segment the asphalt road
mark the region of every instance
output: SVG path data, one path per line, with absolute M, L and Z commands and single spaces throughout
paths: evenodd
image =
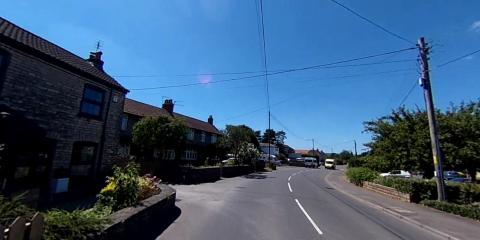
M 288 240 L 299 239 L 435 239 L 439 237 L 425 230 L 400 220 L 377 209 L 372 208 L 336 190 L 324 180 L 328 174 L 340 174 L 339 170 L 311 169 L 292 167 L 285 167 L 270 173 L 262 173 L 196 185 L 178 185 L 173 187 L 177 189 L 177 205 L 181 211 L 180 216 L 156 239 L 196 239 L 200 240 L 225 239 L 231 240 L 260 239 Z

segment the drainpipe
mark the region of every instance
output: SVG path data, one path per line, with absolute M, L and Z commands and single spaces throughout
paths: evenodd
M 107 102 L 106 113 L 105 118 L 103 122 L 102 131 L 99 146 L 99 154 L 97 162 L 95 169 L 94 176 L 96 180 L 100 174 L 101 170 L 101 166 L 103 159 L 104 151 L 105 139 L 106 131 L 106 127 L 108 119 L 109 112 L 110 110 L 110 106 L 112 99 L 113 90 L 111 89 L 110 88 L 108 103 Z

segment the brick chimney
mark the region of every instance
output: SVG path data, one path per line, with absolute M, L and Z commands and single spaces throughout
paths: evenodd
M 174 104 L 172 99 L 166 99 L 163 104 L 162 107 L 162 108 L 166 110 L 171 114 L 173 114 Z
M 95 67 L 100 70 L 103 71 L 103 67 L 104 63 L 101 59 L 102 53 L 101 51 L 96 51 L 98 52 L 90 52 L 89 58 L 86 60 L 88 61 Z
M 212 115 L 209 115 L 208 119 L 208 123 L 212 125 L 213 125 L 213 119 Z

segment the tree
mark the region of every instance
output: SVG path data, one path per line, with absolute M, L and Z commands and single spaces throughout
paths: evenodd
M 239 163 L 244 164 L 251 164 L 251 165 L 255 164 L 255 161 L 259 158 L 260 154 L 259 150 L 251 143 L 245 142 L 243 142 L 240 147 L 239 150 L 238 155 L 238 159 Z
M 418 109 L 408 110 L 403 107 L 393 111 L 390 115 L 364 123 L 365 131 L 372 134 L 372 141 L 366 145 L 371 149 L 370 154 L 363 159 L 363 163 L 372 167 L 377 164 L 379 169 L 395 169 L 418 170 L 423 171 L 426 178 L 432 178 L 434 170 L 428 124 L 428 119 L 425 111 Z M 480 167 L 480 102 L 471 102 L 467 104 L 462 103 L 458 106 L 453 105 L 445 112 L 437 111 L 440 145 L 444 159 L 444 169 L 462 171 L 466 169 L 474 182 L 477 169 Z
M 173 148 L 178 150 L 176 147 L 184 143 L 187 131 L 187 127 L 184 121 L 181 119 L 163 116 L 157 117 L 146 117 L 137 122 L 133 127 L 133 143 L 139 146 L 143 152 L 150 151 L 156 149 L 160 150 L 162 152 L 168 148 Z
M 271 129 L 266 129 L 262 136 L 261 142 L 264 143 L 276 144 L 276 134 L 275 130 Z
M 275 135 L 275 140 L 276 140 L 275 144 L 279 145 L 283 145 L 285 141 L 286 138 L 287 140 L 286 134 L 285 132 L 281 130 L 281 131 L 276 132 Z
M 251 143 L 255 148 L 259 149 L 259 144 L 254 132 L 250 127 L 243 125 L 233 126 L 235 125 L 227 125 L 225 130 L 223 130 L 223 136 L 219 142 L 219 146 L 232 152 L 234 156 L 237 159 L 240 149 L 244 143 Z

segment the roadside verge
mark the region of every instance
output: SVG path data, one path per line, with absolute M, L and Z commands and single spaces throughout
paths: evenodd
M 480 224 L 479 222 L 425 207 L 420 205 L 408 203 L 392 199 L 374 192 L 355 186 L 347 182 L 344 176 L 343 172 L 335 171 L 327 174 L 325 178 L 326 183 L 340 192 L 368 206 L 386 213 L 402 221 L 430 232 L 440 238 L 449 239 L 476 239 L 480 234 Z

